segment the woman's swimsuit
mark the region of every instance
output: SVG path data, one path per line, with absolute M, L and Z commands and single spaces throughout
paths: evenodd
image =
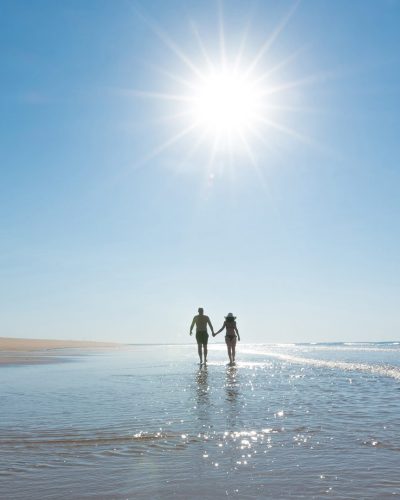
M 226 332 L 225 339 L 227 341 L 232 342 L 237 339 L 236 338 L 235 330 L 236 324 L 234 321 L 233 323 L 227 324 L 229 323 L 225 323 L 226 328 Z

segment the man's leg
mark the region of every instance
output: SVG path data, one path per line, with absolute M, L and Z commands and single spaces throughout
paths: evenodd
M 203 344 L 204 352 L 204 361 L 207 362 L 207 355 L 208 353 L 207 344 Z
M 200 343 L 198 343 L 198 352 L 200 360 L 200 363 L 202 363 L 202 344 Z

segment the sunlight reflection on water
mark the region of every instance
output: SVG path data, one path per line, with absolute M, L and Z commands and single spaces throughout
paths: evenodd
M 4 498 L 49 498 L 70 496 L 80 498 L 195 497 L 212 498 L 238 495 L 245 498 L 318 497 L 329 493 L 341 497 L 377 497 L 400 492 L 397 474 L 400 446 L 398 422 L 399 404 L 397 380 L 373 371 L 348 370 L 295 362 L 262 354 L 268 349 L 258 348 L 260 353 L 245 353 L 256 348 L 243 346 L 237 366 L 226 366 L 224 348 L 211 348 L 209 366 L 195 367 L 195 347 L 136 347 L 127 352 L 76 359 L 74 363 L 29 367 L 11 367 L 2 371 L 3 381 L 1 388 L 2 418 L 0 425 L 0 473 Z M 297 347 L 279 347 L 279 354 L 311 357 L 309 345 L 302 351 Z M 345 353 L 356 363 L 369 364 L 369 353 Z M 389 363 L 391 353 L 381 354 L 381 363 Z M 80 485 L 84 479 L 86 487 L 83 492 Z

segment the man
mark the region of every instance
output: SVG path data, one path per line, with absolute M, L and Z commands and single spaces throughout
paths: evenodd
M 192 335 L 192 331 L 195 324 L 196 326 L 196 338 L 198 346 L 198 352 L 200 360 L 200 364 L 202 364 L 203 358 L 203 349 L 204 351 L 204 362 L 207 363 L 207 345 L 209 336 L 207 330 L 207 325 L 209 325 L 212 333 L 214 336 L 214 330 L 210 320 L 208 316 L 204 315 L 204 311 L 202 307 L 197 310 L 199 314 L 194 317 L 190 329 L 190 335 Z

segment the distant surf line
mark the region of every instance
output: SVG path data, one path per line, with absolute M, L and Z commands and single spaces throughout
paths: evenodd
M 296 364 L 312 366 L 321 368 L 340 369 L 346 371 L 356 371 L 365 372 L 374 375 L 389 377 L 400 381 L 400 369 L 392 366 L 378 365 L 354 362 L 322 360 L 301 357 L 288 354 L 277 353 L 272 351 L 266 350 L 244 349 L 240 351 L 245 354 L 262 355 L 271 357 Z

